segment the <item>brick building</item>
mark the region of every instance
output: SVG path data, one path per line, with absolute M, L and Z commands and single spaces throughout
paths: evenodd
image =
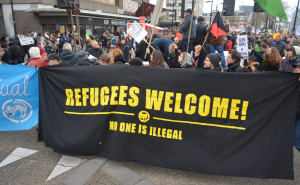
M 126 31 L 127 22 L 131 22 L 140 20 L 134 14 L 143 1 L 141 0 L 80 0 L 80 8 L 81 12 L 78 17 L 79 17 L 80 32 L 83 37 L 87 34 L 98 36 L 104 32 L 110 31 L 115 32 L 118 28 L 122 31 Z M 16 24 L 16 30 L 18 34 L 23 33 L 28 33 L 30 30 L 39 33 L 43 33 L 47 31 L 51 33 L 56 33 L 61 32 L 67 34 L 71 29 L 71 18 L 66 11 L 67 10 L 57 8 L 57 0 L 13 0 L 13 6 Z M 12 17 L 11 0 L 0 0 L 0 36 L 14 36 L 14 26 Z M 76 23 L 76 19 L 73 15 L 74 24 Z M 149 0 L 144 0 L 144 2 L 149 2 Z M 117 12 L 123 13 L 121 15 Z

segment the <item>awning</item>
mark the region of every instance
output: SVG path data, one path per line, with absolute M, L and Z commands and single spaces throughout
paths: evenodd
M 144 16 L 150 16 L 153 11 L 154 11 L 155 5 L 145 2 L 144 3 Z M 142 16 L 142 4 L 141 4 L 137 11 L 136 10 L 135 14 L 137 17 Z M 162 11 L 163 12 L 168 10 L 163 8 Z
M 80 12 L 79 16 L 84 15 L 99 17 L 114 18 L 118 19 L 135 20 L 139 20 L 139 17 L 123 15 L 119 14 L 105 13 L 101 11 L 97 11 L 85 10 L 81 9 Z M 31 13 L 38 13 L 41 15 L 49 15 L 49 14 L 53 15 L 54 12 L 55 14 L 56 15 L 63 15 L 63 14 L 67 15 L 67 11 L 65 9 L 51 8 L 31 8 L 24 12 Z

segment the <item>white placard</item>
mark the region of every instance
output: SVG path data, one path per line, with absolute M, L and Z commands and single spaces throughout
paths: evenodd
M 298 37 L 300 34 L 300 24 L 298 27 L 297 25 L 296 34 Z
M 147 34 L 147 31 L 142 27 L 135 21 L 134 22 L 131 27 L 128 28 L 127 33 L 129 33 L 135 40 L 136 41 L 139 43 L 140 41 L 144 39 L 144 38 Z
M 237 50 L 241 55 L 243 59 L 248 59 L 248 40 L 247 35 L 238 35 L 237 38 Z
M 22 46 L 27 45 L 35 44 L 34 43 L 34 39 L 31 37 L 27 37 L 18 35 L 20 42 Z

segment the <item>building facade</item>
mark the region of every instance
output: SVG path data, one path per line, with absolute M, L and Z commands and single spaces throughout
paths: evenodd
M 98 36 L 103 33 L 106 32 L 126 31 L 127 22 L 139 21 L 139 18 L 134 16 L 134 14 L 142 2 L 142 0 L 80 0 L 80 13 L 78 16 L 79 20 L 80 34 L 82 37 L 88 34 Z M 61 32 L 66 34 L 73 29 L 71 29 L 72 18 L 65 9 L 57 9 L 57 0 L 14 0 L 13 6 L 16 25 L 16 30 L 18 34 L 25 33 L 32 31 L 43 34 L 44 32 L 55 33 Z M 14 36 L 14 26 L 12 16 L 12 9 L 10 4 L 10 0 L 0 0 L 0 33 L 2 37 L 6 35 L 10 36 Z M 74 24 L 76 26 L 76 16 L 72 15 Z M 149 0 L 144 0 L 144 2 L 149 2 Z M 121 15 L 117 12 L 123 13 Z

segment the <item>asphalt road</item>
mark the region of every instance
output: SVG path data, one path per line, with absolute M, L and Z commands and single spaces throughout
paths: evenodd
M 40 185 L 44 184 L 49 185 L 57 185 L 62 183 L 76 168 L 74 168 L 46 182 L 46 180 L 61 157 L 62 155 L 54 152 L 52 149 L 45 147 L 42 142 L 37 142 L 37 132 L 34 127 L 33 129 L 25 131 L 4 132 L 0 132 L 0 162 L 4 160 L 8 155 L 18 147 L 36 150 L 40 151 L 39 152 L 0 168 L 0 185 Z M 267 185 L 300 185 L 300 153 L 294 148 L 294 166 L 295 180 L 263 179 L 246 178 L 226 176 L 210 175 L 163 168 L 159 167 L 135 163 L 122 162 L 120 163 L 154 183 L 160 185 L 190 185 L 194 184 L 201 185 L 227 185 L 231 184 L 256 185 L 262 184 Z M 77 156 L 78 158 L 90 160 L 98 157 L 95 156 L 84 157 L 82 156 Z

